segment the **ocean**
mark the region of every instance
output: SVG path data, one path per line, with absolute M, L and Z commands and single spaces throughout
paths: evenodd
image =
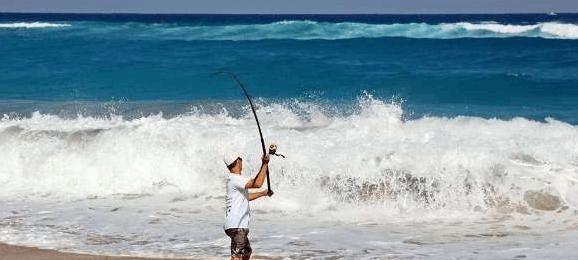
M 420 15 L 220 15 L 46 14 L 0 13 L 0 242 L 78 252 L 113 255 L 226 258 L 229 254 L 229 239 L 223 234 L 225 181 L 227 174 L 222 162 L 223 154 L 238 153 L 245 159 L 245 175 L 254 174 L 259 167 L 261 150 L 257 129 L 249 107 L 240 89 L 220 71 L 234 72 L 253 95 L 266 142 L 277 144 L 287 159 L 273 157 L 270 168 L 274 196 L 252 202 L 251 243 L 256 256 L 289 259 L 578 259 L 578 105 L 578 14 Z

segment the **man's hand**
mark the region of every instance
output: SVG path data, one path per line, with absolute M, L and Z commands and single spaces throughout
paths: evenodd
M 263 155 L 262 158 L 262 163 L 264 164 L 268 164 L 270 159 L 269 155 L 267 154 L 265 155 Z
M 267 192 L 267 196 L 271 197 L 274 193 L 272 190 L 268 190 Z

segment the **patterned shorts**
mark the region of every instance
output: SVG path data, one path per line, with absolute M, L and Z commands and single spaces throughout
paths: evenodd
M 250 255 L 252 251 L 248 237 L 249 229 L 243 228 L 231 228 L 224 231 L 231 239 L 231 255 L 236 257 L 241 256 L 246 256 Z

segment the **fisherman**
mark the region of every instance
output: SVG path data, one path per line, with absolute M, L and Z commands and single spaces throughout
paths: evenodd
M 226 235 L 231 238 L 231 260 L 249 260 L 252 252 L 248 238 L 250 217 L 249 201 L 265 196 L 272 196 L 273 192 L 269 189 L 257 192 L 248 192 L 249 189 L 257 189 L 261 188 L 267 174 L 269 159 L 269 155 L 262 156 L 262 163 L 259 171 L 253 179 L 242 176 L 243 162 L 242 157 L 226 158 L 225 163 L 230 173 L 226 185 L 226 214 L 224 227 Z

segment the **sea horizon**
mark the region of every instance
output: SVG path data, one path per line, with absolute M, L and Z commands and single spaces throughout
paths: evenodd
M 561 12 L 555 11 L 533 12 L 446 12 L 448 13 L 440 12 L 427 12 L 419 13 L 421 12 L 393 13 L 339 13 L 340 12 L 332 13 L 306 13 L 308 12 L 300 13 L 299 12 L 293 13 L 271 13 L 267 12 L 259 13 L 226 13 L 217 12 L 213 13 L 207 12 L 205 13 L 201 12 L 197 13 L 193 12 L 186 12 L 182 13 L 174 12 L 161 12 L 159 13 L 151 12 L 93 12 L 89 11 L 73 12 L 49 11 L 0 11 L 0 13 L 7 14 L 125 14 L 132 15 L 130 14 L 170 15 L 482 15 L 486 14 L 497 15 L 519 15 L 546 14 L 578 14 L 578 12 Z

